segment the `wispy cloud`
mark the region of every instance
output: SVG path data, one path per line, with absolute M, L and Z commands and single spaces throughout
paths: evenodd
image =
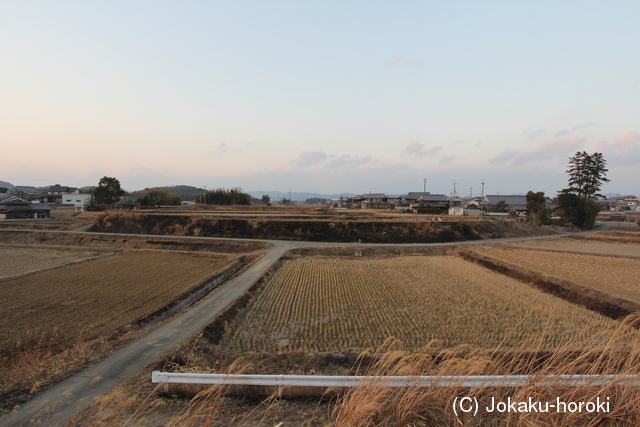
M 453 141 L 450 145 L 452 146 L 461 145 L 465 144 L 465 141 L 461 140 L 457 140 Z
M 576 126 L 572 128 L 572 131 L 574 131 L 586 128 L 586 127 L 598 125 L 594 122 L 586 122 L 588 123 L 581 124 Z
M 439 162 L 442 164 L 447 164 L 452 162 L 455 158 L 455 156 L 446 156 L 442 158 L 441 158 Z
M 303 167 L 312 165 L 323 161 L 329 157 L 323 150 L 316 150 L 314 151 L 301 153 L 296 160 L 292 161 L 296 166 Z
M 433 157 L 441 151 L 443 147 L 441 146 L 435 146 L 426 150 L 424 149 L 425 145 L 415 140 L 411 140 L 408 145 L 402 153 L 412 155 L 418 158 L 429 157 Z
M 630 131 L 616 139 L 613 143 L 609 143 L 606 141 L 600 141 L 596 146 L 596 152 L 603 152 L 604 158 L 617 164 L 626 164 L 640 162 L 640 135 L 635 131 Z
M 366 156 L 362 157 L 358 156 L 353 156 L 346 154 L 348 155 L 342 155 L 332 159 L 329 163 L 325 165 L 325 168 L 335 168 L 346 165 L 351 165 L 353 166 L 368 163 L 372 161 L 372 156 Z
M 498 155 L 488 160 L 489 163 L 496 164 L 507 162 L 514 159 L 518 154 L 519 152 L 516 150 L 506 150 L 504 151 Z
M 212 150 L 207 154 L 211 155 L 218 154 L 222 154 L 226 152 L 227 150 L 227 143 L 223 141 L 222 141 L 218 143 L 218 145 L 217 149 Z
M 546 132 L 546 129 L 542 129 L 532 130 L 527 129 L 522 132 L 523 137 L 528 140 L 534 139 L 537 136 Z
M 403 66 L 408 67 L 417 67 L 421 66 L 421 63 L 415 60 L 406 58 L 403 56 L 399 56 L 394 58 L 393 58 L 387 62 L 386 66 L 389 67 Z
M 514 165 L 521 165 L 536 161 L 542 161 L 561 156 L 567 156 L 571 154 L 586 141 L 586 138 L 571 137 L 560 140 L 552 141 L 548 141 L 542 144 L 539 148 L 523 151 L 518 156 L 514 161 Z
M 597 125 L 597 123 L 593 122 L 588 122 L 575 126 L 570 129 L 566 129 L 558 131 L 553 134 L 555 138 L 561 138 L 566 136 L 573 132 L 592 126 Z

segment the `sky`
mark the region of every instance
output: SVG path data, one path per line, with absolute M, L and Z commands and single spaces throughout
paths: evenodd
M 609 171 L 602 193 L 639 194 L 640 150 L 640 2 L 634 1 L 265 1 L 31 1 L 5 0 L 0 8 L 0 179 L 16 185 L 96 185 L 102 176 L 116 177 L 127 191 L 166 185 L 188 185 L 252 190 L 405 194 L 423 190 L 424 178 L 431 193 L 470 195 L 489 194 L 527 193 L 530 189 L 552 195 L 567 186 L 567 160 L 578 151 L 603 152 Z

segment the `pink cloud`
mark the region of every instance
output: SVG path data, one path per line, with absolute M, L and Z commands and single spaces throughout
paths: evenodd
M 411 140 L 408 145 L 404 151 L 404 153 L 409 154 L 415 154 L 419 152 L 423 149 L 424 145 L 415 140 Z
M 425 145 L 420 143 L 415 140 L 411 140 L 410 142 L 403 152 L 403 153 L 412 155 L 418 158 L 429 157 L 433 157 L 441 151 L 443 147 L 441 146 L 435 146 L 427 150 L 424 149 Z
M 613 143 L 609 143 L 606 141 L 600 141 L 596 146 L 596 151 L 601 152 L 607 157 L 617 163 L 631 163 L 640 161 L 640 135 L 635 131 L 629 131 L 617 139 Z
M 629 131 L 624 135 L 620 137 L 616 140 L 616 143 L 631 144 L 640 141 L 640 135 L 635 131 Z

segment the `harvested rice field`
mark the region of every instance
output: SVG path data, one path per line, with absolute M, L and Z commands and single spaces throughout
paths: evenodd
M 46 248 L 22 247 L 18 246 L 0 245 L 0 279 L 33 272 L 49 268 L 67 264 L 105 255 L 105 252 L 81 250 L 58 249 Z
M 640 257 L 640 244 L 611 242 L 592 240 L 568 238 L 559 238 L 557 239 L 550 239 L 526 241 L 514 243 L 507 245 L 516 248 L 523 248 L 541 249 L 555 251 L 563 251 L 590 254 L 596 254 L 618 256 L 627 256 Z
M 488 256 L 509 262 L 531 269 L 585 285 L 625 298 L 640 302 L 640 286 L 638 282 L 638 276 L 634 272 L 640 272 L 640 258 L 636 259 L 580 254 L 494 247 L 484 246 L 486 247 L 475 248 L 475 251 Z
M 179 296 L 222 272 L 239 258 L 233 255 L 201 255 L 176 253 L 129 252 L 109 256 L 0 282 L 0 352 L 4 351 L 29 332 L 47 333 L 55 330 L 60 344 L 98 337 L 160 309 Z
M 480 348 L 552 349 L 576 339 L 583 339 L 603 325 L 609 325 L 613 322 L 595 313 L 534 289 L 522 283 L 453 256 L 406 256 L 402 257 L 369 259 L 325 258 L 302 258 L 286 261 L 265 286 L 229 339 L 230 349 L 237 351 L 281 352 L 294 351 L 321 352 L 356 352 L 376 347 L 392 336 L 401 340 L 405 350 L 419 350 L 433 339 L 442 340 L 444 347 L 451 348 L 461 344 L 470 344 Z M 524 340 L 529 340 L 529 344 L 522 346 Z

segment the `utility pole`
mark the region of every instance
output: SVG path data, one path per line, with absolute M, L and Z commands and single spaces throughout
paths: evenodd
M 290 206 L 292 201 L 291 198 L 291 188 L 289 188 L 289 204 Z
M 484 204 L 484 189 L 485 181 L 483 177 L 482 182 L 482 191 L 481 195 L 482 195 L 480 204 L 481 210 L 481 218 L 484 214 L 483 210 Z

